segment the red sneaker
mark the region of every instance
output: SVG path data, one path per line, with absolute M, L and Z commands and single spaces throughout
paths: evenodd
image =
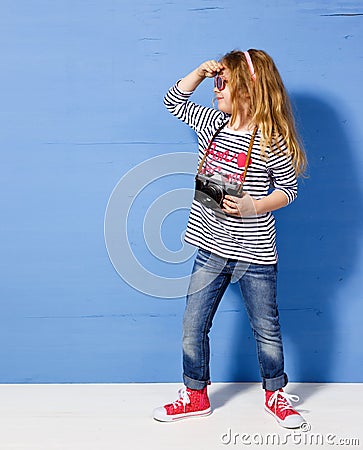
M 183 419 L 189 417 L 199 417 L 211 414 L 210 404 L 207 393 L 207 386 L 201 390 L 193 390 L 185 387 L 179 390 L 178 393 L 179 398 L 174 402 L 155 409 L 153 415 L 154 419 L 159 421 L 166 422 Z
M 299 401 L 299 397 L 296 395 L 291 395 L 284 392 L 283 389 L 275 391 L 270 391 L 266 390 L 265 410 L 275 417 L 277 421 L 282 427 L 289 428 L 299 428 L 302 424 L 306 422 L 302 416 L 292 407 L 291 401 Z

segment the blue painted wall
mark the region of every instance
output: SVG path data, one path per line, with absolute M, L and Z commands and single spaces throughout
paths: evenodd
M 299 199 L 290 207 L 277 213 L 280 256 L 279 304 L 285 341 L 287 373 L 293 381 L 363 382 L 362 319 L 363 312 L 362 275 L 363 164 L 362 53 L 363 9 L 359 1 L 290 0 L 246 2 L 238 0 L 133 1 L 109 0 L 97 1 L 2 0 L 0 17 L 1 65 L 0 79 L 1 199 L 0 243 L 1 247 L 0 382 L 176 382 L 181 380 L 181 320 L 184 298 L 163 298 L 173 277 L 187 277 L 191 267 L 191 247 L 183 249 L 180 240 L 188 216 L 185 206 L 167 214 L 162 224 L 154 223 L 156 236 L 160 232 L 169 252 L 178 251 L 188 259 L 167 264 L 162 258 L 153 257 L 143 239 L 143 218 L 151 204 L 171 189 L 192 189 L 192 174 L 176 174 L 153 180 L 149 165 L 141 166 L 141 175 L 151 182 L 137 197 L 121 183 L 126 195 L 132 202 L 127 229 L 132 251 L 146 269 L 156 274 L 156 278 L 136 280 L 136 289 L 124 282 L 110 262 L 104 239 L 104 219 L 109 197 L 124 175 L 152 157 L 175 152 L 178 165 L 182 153 L 195 151 L 195 138 L 192 132 L 165 111 L 161 99 L 169 86 L 205 59 L 216 58 L 234 48 L 263 48 L 273 56 L 281 72 L 292 99 L 310 162 L 309 178 L 301 182 Z M 223 300 L 212 330 L 212 379 L 216 381 L 258 381 L 259 376 L 254 344 L 237 288 L 232 284 Z M 212 84 L 206 80 L 194 99 L 210 105 Z M 158 169 L 170 171 L 170 162 L 161 158 Z M 154 289 L 163 291 L 161 298 L 147 294 Z M 125 254 L 124 269 L 131 265 L 124 247 Z

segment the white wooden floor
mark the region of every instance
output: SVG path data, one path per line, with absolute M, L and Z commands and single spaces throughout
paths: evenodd
M 305 417 L 311 429 L 306 431 L 286 430 L 278 426 L 274 419 L 263 410 L 263 392 L 259 383 L 217 383 L 210 386 L 209 391 L 214 414 L 204 418 L 189 419 L 173 423 L 162 423 L 152 420 L 152 410 L 157 406 L 176 400 L 179 384 L 100 384 L 46 385 L 0 385 L 0 450 L 47 450 L 137 450 L 141 449 L 158 450 L 188 449 L 209 450 L 227 448 L 249 448 L 268 449 L 282 447 L 289 448 L 363 448 L 363 384 L 304 384 L 290 383 L 286 391 L 300 396 L 299 410 Z

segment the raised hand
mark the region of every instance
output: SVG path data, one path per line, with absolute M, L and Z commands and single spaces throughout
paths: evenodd
M 209 60 L 204 62 L 197 68 L 183 78 L 179 81 L 178 85 L 181 90 L 188 91 L 194 91 L 201 82 L 206 78 L 212 78 L 218 73 L 222 71 L 224 67 L 221 63 L 215 60 Z
M 209 78 L 213 78 L 218 73 L 223 70 L 223 65 L 219 62 L 215 60 L 209 60 L 204 62 L 197 68 L 197 72 L 199 76 L 205 78 L 205 77 Z

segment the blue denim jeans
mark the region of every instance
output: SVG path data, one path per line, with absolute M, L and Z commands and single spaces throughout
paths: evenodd
M 183 377 L 185 385 L 191 389 L 201 389 L 209 383 L 210 378 L 209 365 L 210 359 L 209 334 L 213 319 L 226 288 L 230 282 L 238 282 L 241 290 L 250 324 L 252 328 L 257 347 L 257 353 L 263 388 L 273 391 L 283 387 L 287 384 L 287 376 L 284 372 L 284 359 L 276 296 L 277 264 L 269 265 L 251 264 L 240 261 L 224 258 L 199 248 L 195 261 L 188 292 L 183 322 Z

